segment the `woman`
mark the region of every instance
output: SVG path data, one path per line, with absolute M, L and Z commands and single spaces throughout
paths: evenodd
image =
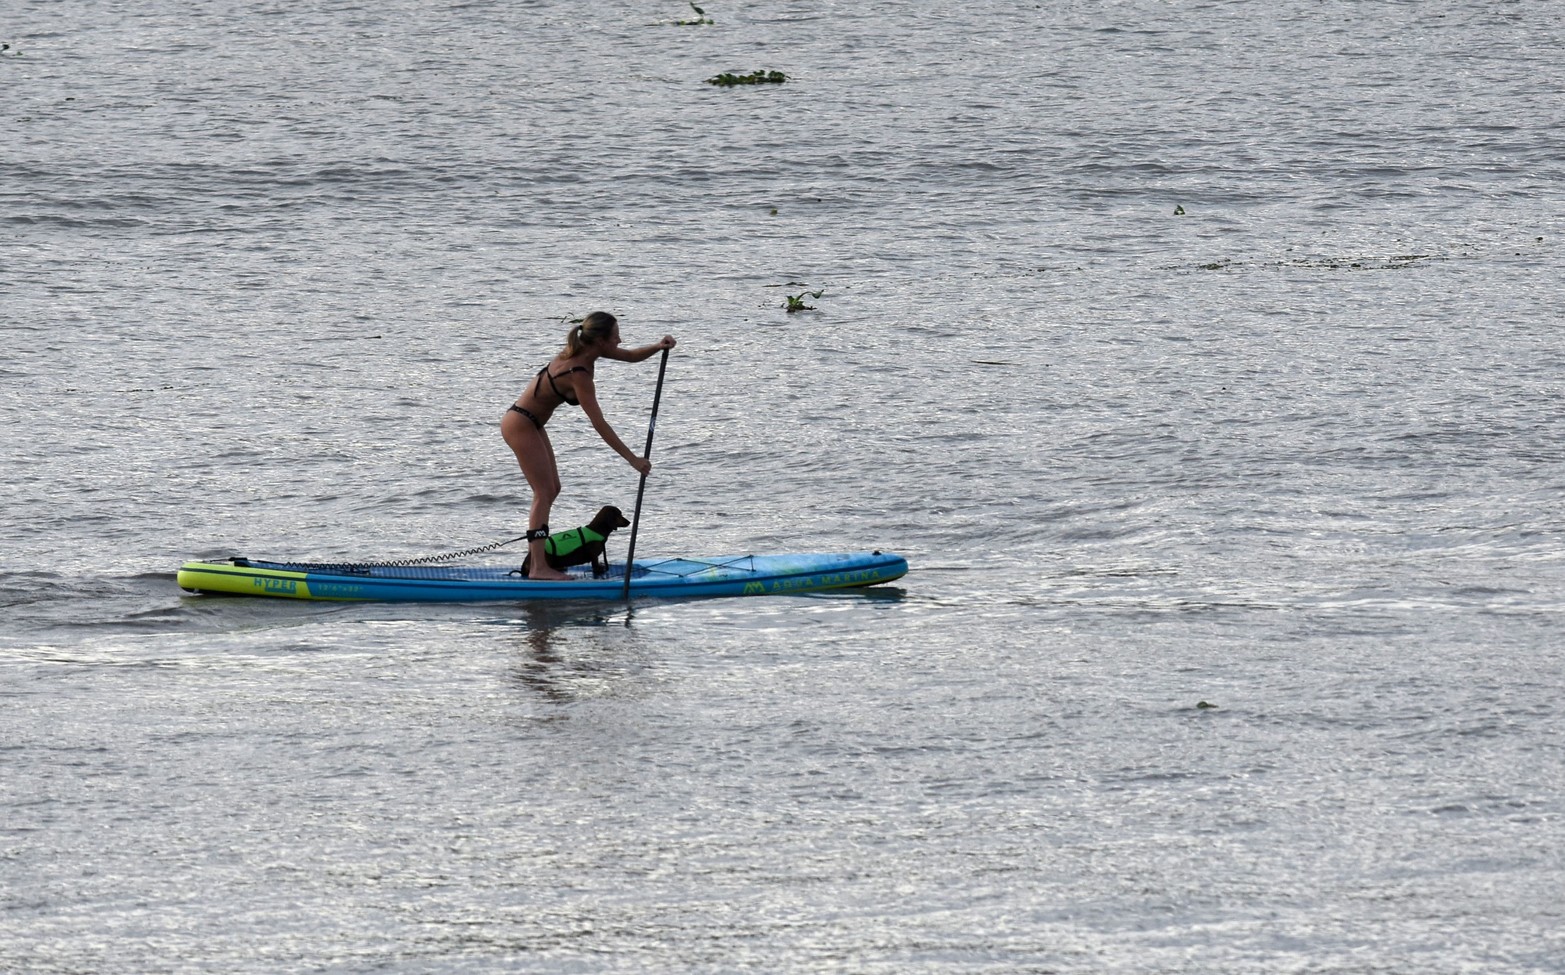
M 501 434 L 513 451 L 533 493 L 527 537 L 531 557 L 529 579 L 566 580 L 572 577 L 549 566 L 544 553 L 551 507 L 561 490 L 554 450 L 544 427 L 554 410 L 562 404 L 580 406 L 604 442 L 644 476 L 650 471 L 651 462 L 632 453 L 604 418 L 595 395 L 594 366 L 599 357 L 628 362 L 642 362 L 658 351 L 675 347 L 675 339 L 668 335 L 656 343 L 633 349 L 622 349 L 616 317 L 606 312 L 593 312 L 567 334 L 566 345 L 554 359 L 542 369 L 501 419 Z

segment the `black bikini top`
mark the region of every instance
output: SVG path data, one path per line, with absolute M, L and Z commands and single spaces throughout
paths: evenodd
M 578 400 L 557 387 L 556 379 L 564 377 L 576 372 L 584 372 L 590 375 L 591 371 L 585 366 L 579 365 L 556 375 L 549 373 L 547 365 L 540 369 L 537 377 L 534 396 L 540 395 L 543 380 L 547 378 L 551 387 L 558 398 L 566 404 L 572 406 L 579 406 Z

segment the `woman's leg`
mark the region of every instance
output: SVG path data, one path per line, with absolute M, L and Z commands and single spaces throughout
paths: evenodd
M 546 528 L 553 503 L 561 491 L 555 455 L 546 432 L 518 413 L 508 411 L 502 421 L 502 435 L 515 454 L 533 495 L 529 518 L 529 531 Z M 544 552 L 545 540 L 541 537 L 529 541 L 530 564 L 528 577 L 533 579 L 566 580 L 572 577 L 549 566 Z

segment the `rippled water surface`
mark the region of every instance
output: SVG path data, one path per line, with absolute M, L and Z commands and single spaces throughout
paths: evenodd
M 1565 619 L 1565 298 L 1561 298 L 1565 24 L 1548 4 L 910 3 L 704 3 L 708 26 L 678 3 L 12 3 L 0 28 L 0 405 L 0 972 L 1565 972 L 1561 627 Z M 545 606 L 344 606 L 187 597 L 173 573 L 189 557 L 404 558 L 515 537 L 529 497 L 495 423 L 576 316 L 612 309 L 632 345 L 675 333 L 637 553 L 897 550 L 913 571 L 893 588 L 805 597 Z M 550 422 L 565 481 L 556 527 L 635 501 L 636 479 L 574 410 Z M 606 362 L 598 377 L 606 414 L 629 443 L 643 439 L 656 369 Z M 706 77 L 783 70 L 786 84 L 720 89 Z

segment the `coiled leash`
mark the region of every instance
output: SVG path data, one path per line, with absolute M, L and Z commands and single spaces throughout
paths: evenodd
M 520 541 L 530 540 L 534 533 L 530 531 L 526 534 L 463 550 L 396 560 L 345 562 L 334 563 L 324 562 L 295 562 L 281 563 L 307 570 L 354 572 L 378 568 L 397 568 L 425 566 L 491 552 Z M 547 538 L 547 527 L 542 530 Z M 236 562 L 249 561 L 236 558 Z
M 485 545 L 463 550 L 413 558 L 380 562 L 355 563 L 367 567 L 411 567 L 448 561 L 488 553 L 523 540 L 529 540 L 534 534 L 530 531 L 524 535 L 489 543 Z M 546 538 L 548 530 L 546 526 L 543 531 Z

